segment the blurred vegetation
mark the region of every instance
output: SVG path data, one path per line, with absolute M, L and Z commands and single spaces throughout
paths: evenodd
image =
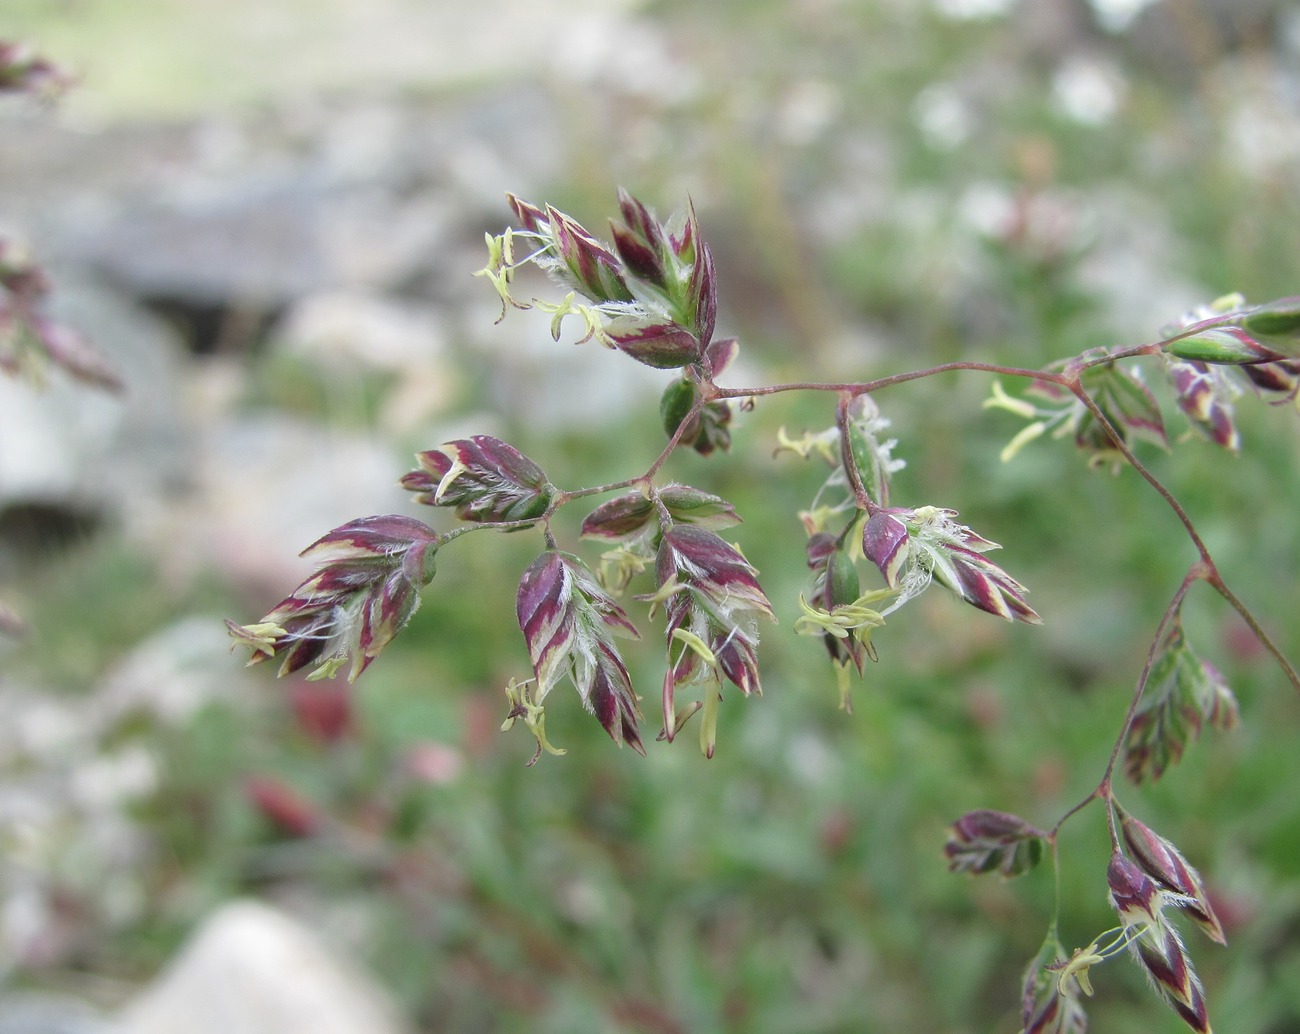
M 149 734 L 164 776 L 135 812 L 154 845 L 136 875 L 150 905 L 129 926 L 93 928 L 71 966 L 133 982 L 153 973 L 206 908 L 249 891 L 307 905 L 363 947 L 423 1031 L 734 1031 L 738 1032 L 1015 1031 L 1021 969 L 1039 946 L 1053 900 L 1047 867 L 1012 885 L 948 875 L 941 853 L 946 824 L 968 809 L 993 806 L 1046 825 L 1093 786 L 1105 762 L 1156 621 L 1192 556 L 1171 514 L 1136 476 L 1089 471 L 1065 442 L 1037 442 L 1005 467 L 996 456 L 1018 425 L 979 408 L 989 383 L 967 373 L 896 388 L 879 399 L 901 441 L 896 500 L 954 506 L 973 527 L 1004 544 L 1003 563 L 1029 587 L 1045 628 L 1009 627 L 932 594 L 877 637 L 880 654 L 843 715 L 820 643 L 789 633 L 806 575 L 797 509 L 807 505 L 822 472 L 772 452 L 777 428 L 823 428 L 833 419 L 827 398 L 775 397 L 741 418 L 731 458 L 675 457 L 671 475 L 726 496 L 746 519 L 733 537 L 758 567 L 781 622 L 763 641 L 764 698 L 723 705 L 718 756 L 706 763 L 687 734 L 643 759 L 615 748 L 576 704 L 548 709 L 550 739 L 570 752 L 526 770 L 527 736 L 498 736 L 505 680 L 527 669 L 512 611 L 515 582 L 538 546 L 531 536 L 468 536 L 446 550 L 421 610 L 394 647 L 349 691 L 259 680 L 256 706 L 211 703 L 190 724 Z M 564 80 L 556 88 L 573 111 L 571 176 L 542 197 L 598 224 L 619 182 L 668 209 L 689 191 L 716 246 L 725 307 L 720 332 L 737 332 L 769 380 L 879 375 L 963 356 L 1037 365 L 1094 345 L 1148 339 L 1172 311 L 1129 325 L 1090 275 L 1093 256 L 1151 255 L 1172 266 L 1149 278 L 1262 299 L 1296 293 L 1297 169 L 1244 170 L 1225 128 L 1234 75 L 1281 58 L 1263 49 L 1189 54 L 1183 66 L 1147 65 L 1125 37 L 1093 32 L 1088 44 L 1123 85 L 1114 112 L 1096 123 L 1065 115 L 1052 90 L 1063 59 L 1018 33 L 1016 16 L 955 20 L 919 4 L 658 1 L 644 9 L 645 29 L 661 33 L 689 88 L 671 105 L 592 98 Z M 1189 942 L 1216 1023 L 1239 1034 L 1280 1034 L 1300 1026 L 1300 760 L 1296 698 L 1218 598 L 1198 589 L 1185 610 L 1191 641 L 1224 672 L 1242 702 L 1243 726 L 1230 735 L 1207 735 L 1159 785 L 1119 791 L 1127 807 L 1182 847 L 1222 903 L 1229 947 Z M 1242 457 L 1196 440 L 1148 460 L 1192 514 L 1227 579 L 1298 658 L 1294 573 L 1300 565 L 1295 411 L 1241 399 Z M 265 603 L 241 600 L 214 574 L 198 589 L 167 592 L 147 556 L 101 535 L 13 584 L 39 635 L 6 656 L 11 672 L 70 693 L 178 609 L 248 618 Z M 501 432 L 569 487 L 641 471 L 659 450 L 655 399 L 600 435 L 540 435 L 505 423 Z M 1111 925 L 1103 884 L 1107 847 L 1101 812 L 1085 812 L 1062 834 L 1062 937 L 1071 948 Z M 1121 1034 L 1184 1029 L 1122 959 L 1095 972 L 1090 1029 Z M 979 185 L 1016 205 L 1047 198 L 1065 213 L 1042 239 L 982 234 L 962 212 Z M 270 359 L 254 405 L 326 409 L 310 388 L 287 392 Z M 301 828 L 252 802 L 248 778 L 268 779 L 311 819 Z M 661 648 L 651 635 L 628 658 L 647 700 L 659 682 Z M 1142 214 L 1127 242 L 1104 216 L 1120 199 Z M 331 706 L 349 715 L 337 736 L 317 726 Z M 55 20 L 54 46 L 94 27 Z M 141 90 L 166 83 L 140 65 Z M 340 418 L 367 420 L 369 401 Z

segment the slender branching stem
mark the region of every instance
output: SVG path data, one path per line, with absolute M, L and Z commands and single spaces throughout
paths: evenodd
M 1156 659 L 1172 623 L 1176 620 L 1184 598 L 1192 585 L 1206 576 L 1206 569 L 1199 561 L 1190 568 L 1165 610 L 1150 643 L 1145 661 L 1120 729 L 1110 753 L 1103 778 L 1098 787 L 1098 795 L 1110 798 L 1114 770 L 1148 682 Z
M 1093 367 L 1107 365 L 1119 360 L 1156 354 L 1160 353 L 1168 342 L 1177 338 L 1139 345 L 1109 350 L 1100 355 L 1080 359 L 1071 364 L 1071 369 L 1080 373 Z
M 1039 370 L 968 361 L 958 361 L 862 382 L 794 382 L 768 386 L 733 388 L 718 388 L 714 398 L 725 399 L 767 396 L 792 391 L 808 391 L 845 394 L 851 397 L 872 393 L 896 385 L 954 371 L 976 371 L 1004 376 L 1046 381 L 1066 385 L 1068 380 L 1063 375 Z
M 645 473 L 640 480 L 649 482 L 659 471 L 680 442 L 686 430 L 701 412 L 707 403 L 717 396 L 707 392 L 697 399 L 680 422 L 664 448 Z
M 1260 643 L 1273 658 L 1296 691 L 1300 693 L 1300 674 L 1240 598 L 1228 588 L 1187 511 L 1172 493 L 1137 457 L 1120 435 L 1104 412 L 1075 379 L 1063 382 L 1088 409 L 1107 433 L 1115 447 L 1133 468 L 1166 502 L 1178 519 L 1199 555 L 1201 568 L 1198 578 L 1207 581 L 1240 615 Z
M 1107 434 L 1115 448 L 1140 477 L 1148 483 L 1162 498 L 1174 513 L 1192 542 L 1202 561 L 1209 569 L 1214 569 L 1214 563 L 1189 514 L 1168 488 L 1142 463 L 1120 434 L 1105 412 L 1092 398 L 1076 377 L 1067 379 L 1062 382 L 1087 408 Z
M 1239 598 L 1232 592 L 1216 570 L 1209 573 L 1206 578 L 1209 583 L 1233 608 L 1248 626 L 1257 640 L 1273 658 L 1297 692 L 1300 692 L 1300 674 L 1265 630 L 1258 620 Z
M 1175 620 L 1184 598 L 1193 583 L 1205 579 L 1205 569 L 1199 561 L 1191 567 L 1163 613 L 1149 647 L 1146 659 L 1110 753 L 1102 778 L 1087 796 L 1063 813 L 1049 833 L 1050 840 L 1054 844 L 1057 833 L 1067 821 L 1095 800 L 1111 801 L 1113 797 L 1113 774 L 1123 747 L 1145 691 L 1159 650 L 1168 632 L 1171 622 Z M 1113 847 L 1118 843 L 1113 816 L 1107 816 Z
M 578 499 L 612 492 L 636 486 L 646 481 L 646 475 L 639 475 L 635 477 L 605 484 L 560 492 L 555 497 L 549 511 L 553 512 L 569 502 Z
M 1060 856 L 1057 832 L 1057 828 L 1052 830 L 1045 838 L 1051 854 L 1053 877 L 1053 907 L 1048 929 L 1048 938 L 1059 940 L 1059 921 L 1061 905 L 1061 873 Z

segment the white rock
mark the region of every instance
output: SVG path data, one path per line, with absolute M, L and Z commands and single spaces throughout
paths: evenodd
M 242 660 L 232 655 L 222 617 L 211 613 L 184 617 L 154 632 L 150 637 L 135 645 L 98 685 L 85 718 L 99 734 L 110 734 L 116 725 L 132 715 L 141 713 L 164 725 L 182 726 L 212 700 L 230 701 L 229 686 L 238 676 Z M 113 765 L 122 765 L 107 782 L 113 785 L 147 787 L 148 777 L 139 769 L 140 761 L 116 757 Z
M 411 496 L 396 484 L 410 465 L 402 451 L 374 438 L 289 417 L 236 415 L 205 432 L 202 454 L 192 472 L 195 488 L 184 507 L 173 507 L 171 528 L 158 533 L 173 555 L 216 564 L 233 582 L 249 587 L 272 604 L 315 568 L 314 562 L 297 557 L 299 552 L 330 530 L 350 520 L 376 513 L 412 513 Z
M 54 273 L 56 286 L 51 300 L 50 315 L 85 335 L 101 351 L 126 385 L 123 395 L 114 395 L 74 382 L 59 371 L 51 371 L 44 388 L 11 377 L 0 377 L 0 505 L 31 502 L 119 514 L 128 512 L 144 498 L 158 497 L 183 472 L 185 436 L 179 432 L 176 402 L 180 350 L 172 334 L 158 319 L 109 290 Z
M 398 302 L 371 292 L 357 291 L 336 291 L 312 295 L 293 305 L 287 313 L 276 334 L 279 345 L 287 351 L 327 366 L 352 372 L 359 367 L 382 371 L 399 372 L 428 364 L 444 352 L 446 335 L 435 311 L 428 307 Z
M 165 971 L 122 1012 L 120 1019 L 126 1034 L 399 1034 L 404 1028 L 391 1002 L 374 981 L 321 944 L 309 929 L 278 910 L 247 899 L 227 904 L 205 921 Z

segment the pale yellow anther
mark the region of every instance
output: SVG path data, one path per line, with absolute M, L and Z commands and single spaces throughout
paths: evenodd
M 779 454 L 785 451 L 793 452 L 805 459 L 815 452 L 828 462 L 834 464 L 837 460 L 835 444 L 839 433 L 834 429 L 817 433 L 805 432 L 798 438 L 791 437 L 783 425 L 777 432 L 778 447 L 773 454 Z
M 795 621 L 794 629 L 797 634 L 812 635 L 828 632 L 842 639 L 847 634 L 842 627 L 838 626 L 830 612 L 810 605 L 801 593 L 798 599 L 799 606 L 804 615 Z
M 621 594 L 633 577 L 641 573 L 649 564 L 652 559 L 624 546 L 602 553 L 599 575 L 601 583 L 606 590 L 616 595 Z
M 287 630 L 271 621 L 254 624 L 239 626 L 232 626 L 238 631 L 238 642 L 234 645 L 245 645 L 250 647 L 257 653 L 273 656 L 275 652 L 275 646 L 278 640 L 288 635 Z
M 672 638 L 681 642 L 695 653 L 708 665 L 716 668 L 718 664 L 716 656 L 703 639 L 696 634 L 685 629 L 678 628 L 673 631 Z
M 512 711 L 523 708 L 523 715 L 513 714 L 508 716 L 502 724 L 501 731 L 508 731 L 521 716 L 526 726 L 537 742 L 537 752 L 529 764 L 535 763 L 543 750 L 553 755 L 560 756 L 565 754 L 567 750 L 552 745 L 546 735 L 544 725 L 544 707 L 532 699 L 527 687 L 536 681 L 531 679 L 521 683 L 512 677 L 505 688 L 505 692 Z
M 1113 945 L 1103 952 L 1098 951 L 1098 942 L 1094 941 L 1087 948 L 1075 950 L 1071 957 L 1060 969 L 1057 984 L 1058 992 L 1063 995 L 1068 994 L 1068 981 L 1074 978 L 1085 995 L 1091 997 L 1094 992 L 1090 982 L 1089 971 L 1090 967 L 1105 961 L 1114 951 Z
M 637 598 L 650 603 L 650 615 L 653 617 L 658 605 L 666 601 L 678 592 L 687 590 L 687 587 L 678 582 L 676 573 L 673 573 L 655 593 Z
M 319 681 L 333 678 L 337 672 L 347 661 L 347 656 L 337 656 L 328 659 L 313 670 L 307 677 L 307 681 Z
M 459 475 L 469 469 L 456 458 L 440 480 L 433 496 L 433 501 L 436 505 L 441 504 L 447 491 Z
M 718 707 L 720 700 L 720 695 L 713 686 L 707 686 L 702 704 L 703 712 L 700 729 L 700 748 L 705 757 L 711 759 L 715 751 Z
M 895 595 L 895 590 L 886 588 L 868 591 L 852 603 L 837 606 L 830 611 L 809 604 L 801 593 L 798 602 L 803 615 L 795 621 L 794 629 L 797 634 L 811 635 L 825 633 L 843 639 L 854 633 L 858 639 L 869 638 L 869 629 L 883 626 L 885 621 L 882 615 L 868 604 L 875 603 Z
M 1006 410 L 1025 419 L 1032 419 L 1038 416 L 1038 410 L 1034 405 L 1021 399 L 1014 398 L 1006 393 L 1000 382 L 995 380 L 992 385 L 992 396 L 982 403 L 983 408 L 998 408 Z
M 852 714 L 851 684 L 850 673 L 850 661 L 832 661 L 835 673 L 839 703 L 839 708 L 848 714 Z
M 1043 434 L 1047 427 L 1046 421 L 1035 421 L 1018 432 L 1002 450 L 1000 454 L 1000 461 L 1005 463 L 1013 459 L 1024 446 Z

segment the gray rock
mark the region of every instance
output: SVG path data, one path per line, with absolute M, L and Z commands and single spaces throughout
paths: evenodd
M 237 684 L 242 659 L 233 656 L 221 617 L 207 614 L 185 617 L 165 627 L 137 645 L 110 671 L 92 696 L 93 724 L 99 731 L 108 732 L 121 720 L 135 713 L 146 713 L 163 724 L 185 725 L 209 700 L 229 700 L 231 686 Z M 120 780 L 110 778 L 109 785 Z
M 270 334 L 270 348 L 294 356 L 307 363 L 331 392 L 346 392 L 359 375 L 378 375 L 385 384 L 376 415 L 379 428 L 401 440 L 417 437 L 452 405 L 462 385 L 458 367 L 448 356 L 446 327 L 440 307 L 397 299 L 373 292 L 344 290 L 313 295 L 293 305 Z
M 0 377 L 0 507 L 28 502 L 61 503 L 80 509 L 88 505 L 96 509 L 101 500 L 88 484 L 95 468 L 101 465 L 107 448 L 120 429 L 124 411 L 121 400 L 86 390 L 83 386 L 60 382 L 43 389 L 28 382 Z
M 72 244 L 72 253 L 137 297 L 182 300 L 198 304 L 223 305 L 237 299 L 248 305 L 271 307 L 319 288 L 329 282 L 329 266 L 322 238 L 320 212 L 329 202 L 326 192 L 295 176 L 227 183 L 202 191 L 137 202 L 86 230 L 82 240 Z
M 207 919 L 158 979 L 123 1010 L 120 1019 L 126 1034 L 399 1034 L 404 1028 L 392 1003 L 376 983 L 351 962 L 328 949 L 309 928 L 274 908 L 249 900 L 230 902 Z
M 55 289 L 51 297 L 51 314 L 92 340 L 127 386 L 123 395 L 114 395 L 75 383 L 55 371 L 44 386 L 0 376 L 0 506 L 31 502 L 116 515 L 170 490 L 185 470 L 184 435 L 178 433 L 179 344 L 162 323 L 114 292 L 54 271 Z
M 311 562 L 297 558 L 298 553 L 331 529 L 353 519 L 374 513 L 411 512 L 411 496 L 396 484 L 411 463 L 400 451 L 375 438 L 290 417 L 231 415 L 205 430 L 201 454 L 193 469 L 194 489 L 183 502 L 162 515 L 153 539 L 165 545 L 178 564 L 213 564 L 234 582 L 262 597 L 281 597 L 312 570 Z
M 324 367 L 347 372 L 363 369 L 399 373 L 433 363 L 445 353 L 445 331 L 437 311 L 431 307 L 393 300 L 369 291 L 337 291 L 313 295 L 295 304 L 286 314 L 274 334 L 275 346 Z

